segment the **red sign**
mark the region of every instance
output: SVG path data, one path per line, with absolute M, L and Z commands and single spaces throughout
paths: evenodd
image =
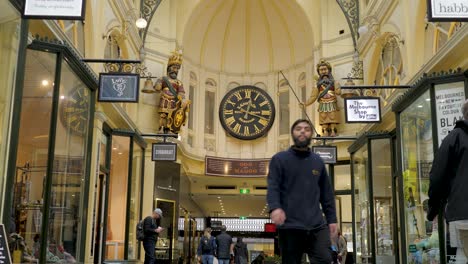
M 222 176 L 245 177 L 263 177 L 268 175 L 268 168 L 270 159 L 234 159 L 211 157 L 207 156 L 205 160 L 205 175 Z
M 265 223 L 264 228 L 264 232 L 269 233 L 275 233 L 276 231 L 276 225 L 273 223 Z

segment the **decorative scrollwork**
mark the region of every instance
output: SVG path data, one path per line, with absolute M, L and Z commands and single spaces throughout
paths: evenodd
M 336 0 L 343 12 L 349 25 L 355 49 L 357 48 L 358 31 L 359 25 L 359 1 L 357 0 Z
M 163 0 L 144 0 L 141 12 L 143 16 L 146 20 L 148 22 L 148 26 L 143 30 L 142 35 L 142 40 L 144 44 L 145 42 L 145 41 L 149 27 L 149 26 L 154 15 L 154 14 L 162 1 Z
M 356 62 L 353 62 L 353 65 L 350 73 L 347 74 L 348 79 L 355 79 L 362 80 L 364 79 L 363 66 L 363 61 L 360 60 Z
M 141 78 L 151 78 L 152 76 L 152 74 L 144 64 L 144 63 L 137 65 L 135 69 L 135 72 L 140 75 Z

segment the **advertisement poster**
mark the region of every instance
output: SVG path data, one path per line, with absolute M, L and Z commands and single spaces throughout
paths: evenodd
M 456 121 L 463 119 L 463 114 L 461 109 L 465 100 L 464 86 L 464 82 L 454 82 L 456 83 L 451 83 L 435 85 L 436 114 L 437 122 L 438 144 L 439 142 L 439 147 L 442 141 L 455 126 Z

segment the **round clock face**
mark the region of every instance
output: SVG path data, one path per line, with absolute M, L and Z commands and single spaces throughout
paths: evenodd
M 81 136 L 86 134 L 88 128 L 90 107 L 89 103 L 90 99 L 90 92 L 86 86 L 81 86 L 73 89 L 67 97 L 62 100 L 60 108 L 60 119 L 65 128 L 69 128 L 71 132 L 77 135 Z
M 275 109 L 273 101 L 269 95 L 263 90 L 254 86 L 240 86 L 231 90 L 225 95 L 220 104 L 219 115 L 222 126 L 232 136 L 239 139 L 252 140 L 264 136 L 272 126 L 275 116 Z

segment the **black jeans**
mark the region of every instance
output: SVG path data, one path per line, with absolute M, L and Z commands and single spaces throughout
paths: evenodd
M 307 253 L 310 261 L 310 263 L 330 264 L 332 260 L 331 253 L 332 255 L 330 236 L 328 227 L 324 226 L 323 228 L 307 231 L 308 230 L 290 229 L 279 229 L 279 241 L 283 264 L 300 264 L 302 259 L 303 253 Z
M 155 249 L 156 241 L 150 240 L 144 240 L 143 243 L 143 245 L 145 253 L 145 259 L 144 264 L 154 264 L 155 262 Z

